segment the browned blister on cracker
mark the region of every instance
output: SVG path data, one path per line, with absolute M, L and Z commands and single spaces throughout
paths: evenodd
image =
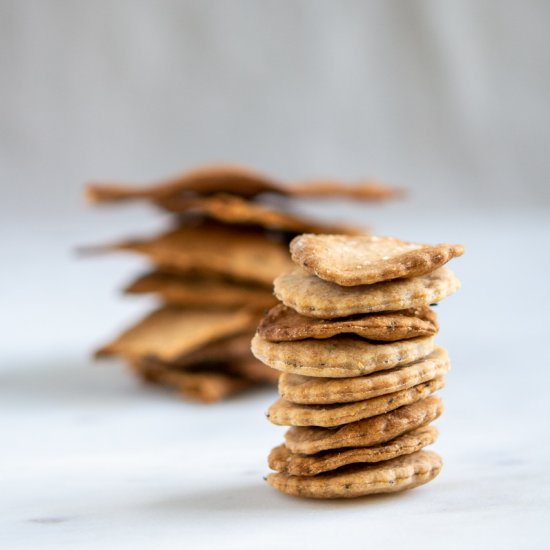
M 305 234 L 294 238 L 290 246 L 293 261 L 310 273 L 324 280 L 343 286 L 367 285 L 400 278 L 408 278 L 427 274 L 441 267 L 451 259 L 464 253 L 463 245 L 440 244 L 430 245 L 402 241 L 394 238 L 363 235 L 353 237 L 338 235 L 323 235 Z
M 292 403 L 283 399 L 279 399 L 268 409 L 267 416 L 271 422 L 278 425 L 332 427 L 339 426 L 386 413 L 401 407 L 424 399 L 436 391 L 444 387 L 444 377 L 439 377 L 403 390 L 361 401 L 341 404 L 317 405 L 305 405 Z
M 368 285 L 345 287 L 325 281 L 300 269 L 295 269 L 278 276 L 274 282 L 274 290 L 276 297 L 286 305 L 302 315 L 322 319 L 330 319 L 377 312 L 395 311 L 426 306 L 440 301 L 460 289 L 460 282 L 448 268 L 441 268 L 431 273 L 408 279 L 395 280 Z
M 325 340 L 312 339 L 288 342 L 270 342 L 255 334 L 251 345 L 252 353 L 260 360 L 271 367 L 283 372 L 322 377 L 339 378 L 359 376 L 413 362 L 431 354 L 435 345 L 432 337 L 422 337 L 396 342 L 376 343 L 352 336 L 338 336 Z
M 266 285 L 271 285 L 275 277 L 289 268 L 291 263 L 285 246 L 268 238 L 262 234 L 251 232 L 234 230 L 230 231 L 221 227 L 208 225 L 195 227 L 182 227 L 151 239 L 124 241 L 108 247 L 114 250 L 124 250 L 143 254 L 155 264 L 185 273 L 200 271 L 209 271 L 244 281 L 250 281 Z
M 415 452 L 435 442 L 438 434 L 437 430 L 434 426 L 428 425 L 401 435 L 390 441 L 369 447 L 362 447 L 332 451 L 326 451 L 312 455 L 297 454 L 290 451 L 284 444 L 273 449 L 269 455 L 268 462 L 271 469 L 291 475 L 310 476 L 337 469 L 351 464 L 362 463 L 372 463 L 384 461 Z
M 97 352 L 97 356 L 109 356 L 114 355 L 133 360 L 143 358 L 155 358 L 162 361 L 171 362 L 181 359 L 186 355 L 216 340 L 250 330 L 256 321 L 256 316 L 247 310 L 229 311 L 195 310 L 188 310 L 167 306 L 155 311 L 117 337 L 114 341 L 104 346 Z
M 450 362 L 446 350 L 436 345 L 435 350 L 424 358 L 409 364 L 359 377 L 345 378 L 325 378 L 304 376 L 296 374 L 282 373 L 279 382 L 279 394 L 286 400 L 294 403 L 305 404 L 323 404 L 344 403 L 365 400 L 403 390 L 444 375 L 450 369 Z
M 285 434 L 285 444 L 292 452 L 302 454 L 315 454 L 322 451 L 345 448 L 373 446 L 393 439 L 398 436 L 428 424 L 440 416 L 443 411 L 442 400 L 437 396 L 431 396 L 419 401 L 399 408 L 384 414 L 362 420 L 336 428 L 306 427 L 292 427 Z
M 125 289 L 126 293 L 132 294 L 155 293 L 167 304 L 185 307 L 224 308 L 237 308 L 245 306 L 259 310 L 263 310 L 274 305 L 276 300 L 269 288 L 265 286 L 233 281 L 222 276 L 211 273 L 200 273 L 178 274 L 159 271 L 153 271 L 138 278 Z
M 367 314 L 344 318 L 332 319 L 318 319 L 301 315 L 291 308 L 282 304 L 278 304 L 269 311 L 262 319 L 258 328 L 259 335 L 265 339 L 272 342 L 302 340 L 310 338 L 325 339 L 341 334 L 355 334 L 364 338 L 380 341 L 394 341 L 423 336 L 434 336 L 439 329 L 436 318 L 436 314 L 427 306 L 392 312 L 384 312 Z
M 262 227 L 268 229 L 296 233 L 310 232 L 317 233 L 332 233 L 354 235 L 361 234 L 361 230 L 348 226 L 327 224 L 315 221 L 256 203 L 234 195 L 223 194 L 204 197 L 171 197 L 159 200 L 156 204 L 169 211 L 175 213 L 197 213 L 226 224 L 246 225 Z
M 280 491 L 289 495 L 308 498 L 328 499 L 341 498 L 354 498 L 373 494 L 398 492 L 414 488 L 433 480 L 440 472 L 442 465 L 441 457 L 430 451 L 419 451 L 414 453 L 402 456 L 386 461 L 373 464 L 366 464 L 347 466 L 335 471 L 331 471 L 314 476 L 294 476 L 283 473 L 276 473 L 268 475 L 266 479 L 269 484 Z

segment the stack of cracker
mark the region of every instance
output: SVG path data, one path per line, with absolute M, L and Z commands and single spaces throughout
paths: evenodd
M 355 234 L 359 229 L 316 222 L 290 212 L 289 204 L 295 199 L 306 197 L 340 197 L 361 200 L 380 200 L 394 196 L 396 191 L 374 183 L 346 186 L 334 181 L 320 181 L 286 186 L 266 176 L 244 168 L 229 166 L 211 166 L 187 172 L 171 180 L 147 187 L 112 184 L 92 184 L 86 189 L 90 202 L 103 204 L 145 200 L 171 214 L 173 228 L 157 236 L 119 242 L 99 249 L 127 251 L 144 255 L 152 264 L 151 270 L 135 279 L 124 291 L 130 294 L 154 293 L 159 297 L 160 307 L 98 351 L 97 356 L 119 356 L 126 360 L 136 373 L 146 381 L 175 388 L 186 397 L 205 402 L 213 402 L 260 383 L 275 383 L 278 375 L 251 356 L 249 343 L 263 311 L 276 303 L 271 290 L 274 277 L 289 269 L 288 241 L 297 234 L 304 232 Z M 282 206 L 278 210 L 268 205 L 275 197 Z
M 395 492 L 419 486 L 435 478 L 441 468 L 441 459 L 437 454 L 421 450 L 436 440 L 438 431 L 430 424 L 442 413 L 441 399 L 433 394 L 444 386 L 444 374 L 450 369 L 447 351 L 433 343 L 438 329 L 436 316 L 429 306 L 454 293 L 461 284 L 444 263 L 464 253 L 461 245 L 440 244 L 435 246 L 406 242 L 391 238 L 368 236 L 308 235 L 297 236 L 290 244 L 292 258 L 298 267 L 278 277 L 274 284 L 276 297 L 281 301 L 264 316 L 252 341 L 253 354 L 268 366 L 282 372 L 279 382 L 280 399 L 270 407 L 267 416 L 273 424 L 291 426 L 285 436 L 285 444 L 272 450 L 268 465 L 277 472 L 267 476 L 268 483 L 286 494 L 312 498 L 352 498 L 374 493 Z

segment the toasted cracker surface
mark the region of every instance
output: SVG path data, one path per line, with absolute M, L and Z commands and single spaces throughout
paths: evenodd
M 255 315 L 246 310 L 232 311 L 188 310 L 167 306 L 152 312 L 141 321 L 124 332 L 115 340 L 98 350 L 97 356 L 105 356 L 116 355 L 131 359 L 138 359 L 146 357 L 155 358 L 167 362 L 176 361 L 191 352 L 213 341 L 249 330 L 256 320 Z
M 88 185 L 86 191 L 87 199 L 93 203 L 111 203 L 138 199 L 157 200 L 188 194 L 206 195 L 224 193 L 250 198 L 265 193 L 273 193 L 284 196 L 303 197 L 338 197 L 368 201 L 386 200 L 400 195 L 401 191 L 371 180 L 357 182 L 350 186 L 334 180 L 314 180 L 287 185 L 255 170 L 240 165 L 219 165 L 203 166 L 193 169 L 152 185 L 144 186 L 129 185 L 122 183 L 93 183 Z
M 194 307 L 237 308 L 247 306 L 259 310 L 263 310 L 274 305 L 276 300 L 269 288 L 251 283 L 238 283 L 218 275 L 205 273 L 195 274 L 177 274 L 158 271 L 153 271 L 137 278 L 124 291 L 130 294 L 157 293 L 165 303 L 179 306 Z
M 427 356 L 413 363 L 387 370 L 360 377 L 346 378 L 329 378 L 309 377 L 296 374 L 282 373 L 279 380 L 279 392 L 282 398 L 293 403 L 306 404 L 321 404 L 344 403 L 365 400 L 395 392 L 412 387 L 445 374 L 450 369 L 450 363 L 447 351 L 437 345 L 435 350 Z
M 225 372 L 221 366 L 218 372 L 191 372 L 172 368 L 168 365 L 146 361 L 136 361 L 131 365 L 136 373 L 146 381 L 152 383 L 173 388 L 178 391 L 181 396 L 187 399 L 204 403 L 211 403 L 219 401 L 242 391 L 254 385 L 254 381 L 243 377 L 236 376 L 229 372 Z
M 282 304 L 277 304 L 263 317 L 258 328 L 259 335 L 270 342 L 302 340 L 310 338 L 321 339 L 329 338 L 341 334 L 355 334 L 364 338 L 381 341 L 394 341 L 423 336 L 435 335 L 439 328 L 436 319 L 436 315 L 428 306 L 393 312 L 382 312 L 332 320 L 318 319 L 301 315 L 291 308 Z
M 384 414 L 362 420 L 336 428 L 306 427 L 292 427 L 285 433 L 285 444 L 291 452 L 302 454 L 314 454 L 328 450 L 356 447 L 368 447 L 389 441 L 400 435 L 428 424 L 440 416 L 443 411 L 442 400 L 437 396 L 430 396 L 425 399 L 399 408 Z
M 354 463 L 371 463 L 384 461 L 415 452 L 435 442 L 438 434 L 437 429 L 432 426 L 425 426 L 399 436 L 390 441 L 370 447 L 363 447 L 333 451 L 327 451 L 313 455 L 304 455 L 292 453 L 284 444 L 273 449 L 269 455 L 268 462 L 271 469 L 291 475 L 304 476 L 310 476 L 329 471 Z
M 318 233 L 331 233 L 355 235 L 361 233 L 359 229 L 348 226 L 342 226 L 325 224 L 256 203 L 234 195 L 224 194 L 203 197 L 171 197 L 159 200 L 158 204 L 165 209 L 174 213 L 195 212 L 205 215 L 211 218 L 227 224 L 249 225 L 295 233 L 307 232 Z
M 196 227 L 183 227 L 150 239 L 126 241 L 110 246 L 111 249 L 125 250 L 144 254 L 155 264 L 172 268 L 185 273 L 197 270 L 206 270 L 238 279 L 267 285 L 271 285 L 275 277 L 289 268 L 291 263 L 285 246 L 268 238 L 262 234 L 234 229 L 229 231 L 225 228 L 209 225 Z
M 341 404 L 321 405 L 306 405 L 296 404 L 280 399 L 273 404 L 268 410 L 267 417 L 273 424 L 291 426 L 308 426 L 331 427 L 340 426 L 389 412 L 403 406 L 422 400 L 438 390 L 444 387 L 444 377 L 439 377 L 403 390 L 361 401 Z
M 311 376 L 337 378 L 359 376 L 413 362 L 431 354 L 435 345 L 432 337 L 421 337 L 397 342 L 375 343 L 357 337 L 347 336 L 338 336 L 325 340 L 312 339 L 289 342 L 268 342 L 256 334 L 251 343 L 252 353 L 260 360 L 271 367 L 284 372 L 301 374 Z
M 440 472 L 442 465 L 442 458 L 435 453 L 428 451 L 420 451 L 402 456 L 386 461 L 373 464 L 367 464 L 347 466 L 338 470 L 313 476 L 293 476 L 283 473 L 275 473 L 267 476 L 267 482 L 275 488 L 286 494 L 299 497 L 323 499 L 346 498 L 352 498 L 381 493 L 392 493 L 414 488 L 433 480 Z
M 394 311 L 425 306 L 440 301 L 460 289 L 460 282 L 448 268 L 441 268 L 431 273 L 408 279 L 403 279 L 353 287 L 345 287 L 325 281 L 300 269 L 293 270 L 277 277 L 274 282 L 274 290 L 276 297 L 286 305 L 302 315 L 316 318 L 329 319 L 367 313 Z
M 365 235 L 355 236 L 305 234 L 294 238 L 290 245 L 290 249 L 293 261 L 309 272 L 324 280 L 340 285 L 347 286 L 366 285 L 401 278 L 408 278 L 429 273 L 442 266 L 454 257 L 462 255 L 464 251 L 463 246 L 446 244 L 429 245 L 407 242 L 392 238 Z
M 228 366 L 230 371 L 235 373 L 242 377 L 254 382 L 260 383 L 277 384 L 280 373 L 268 367 L 253 357 L 249 357 L 231 361 Z

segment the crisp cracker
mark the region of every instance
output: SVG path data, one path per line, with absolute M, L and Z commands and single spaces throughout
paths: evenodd
M 425 426 L 399 436 L 390 441 L 370 447 L 363 447 L 333 451 L 327 451 L 313 455 L 304 455 L 292 453 L 284 444 L 273 449 L 269 455 L 268 462 L 271 469 L 291 475 L 300 476 L 311 476 L 352 464 L 381 462 L 418 451 L 436 441 L 439 431 L 433 426 Z
M 338 403 L 345 403 L 366 400 L 406 389 L 444 375 L 450 368 L 450 362 L 446 350 L 436 345 L 435 350 L 429 355 L 413 363 L 387 370 L 360 377 L 346 378 L 330 378 L 308 377 L 296 374 L 282 373 L 279 379 L 279 394 L 287 401 L 300 404 L 320 405 Z
M 153 358 L 166 362 L 176 361 L 212 341 L 250 330 L 257 317 L 248 310 L 228 311 L 198 310 L 189 310 L 166 306 L 151 313 L 141 321 L 124 332 L 113 341 L 97 351 L 97 357 L 117 355 L 128 359 Z
M 384 414 L 362 420 L 336 428 L 306 427 L 292 427 L 285 433 L 285 442 L 288 449 L 294 453 L 311 455 L 322 451 L 355 447 L 368 447 L 389 441 L 398 436 L 428 424 L 440 416 L 443 411 L 442 401 L 439 397 L 433 395 L 422 400 L 399 408 Z
M 332 180 L 314 180 L 287 185 L 264 174 L 243 166 L 233 165 L 209 165 L 202 166 L 149 186 L 139 186 L 117 183 L 93 183 L 88 185 L 86 191 L 87 199 L 93 203 L 111 203 L 138 199 L 157 200 L 188 194 L 208 195 L 222 193 L 227 193 L 241 197 L 252 198 L 265 193 L 271 193 L 292 197 L 337 197 L 367 201 L 378 201 L 392 198 L 401 194 L 400 190 L 389 187 L 374 181 L 360 181 L 353 185 L 348 185 Z
M 439 268 L 456 256 L 461 256 L 464 252 L 464 246 L 446 244 L 430 245 L 407 242 L 393 238 L 363 235 L 359 236 L 323 235 L 306 234 L 294 238 L 290 245 L 292 260 L 310 273 L 324 280 L 343 286 L 353 286 L 378 283 L 399 278 L 408 278 L 428 274 Z
M 275 277 L 288 269 L 291 264 L 286 247 L 262 234 L 240 230 L 207 225 L 196 227 L 182 227 L 151 239 L 126 241 L 112 245 L 107 249 L 124 250 L 144 254 L 156 265 L 165 266 L 184 273 L 196 271 L 210 271 L 245 281 L 250 281 L 271 286 Z
M 274 305 L 276 300 L 269 288 L 251 283 L 238 283 L 213 273 L 189 274 L 178 274 L 154 271 L 141 276 L 132 282 L 124 291 L 129 294 L 155 293 L 167 304 L 189 307 L 237 308 L 247 306 L 259 310 L 263 310 Z
M 343 404 L 321 405 L 304 405 L 296 404 L 280 399 L 273 404 L 268 410 L 267 417 L 273 424 L 291 426 L 303 426 L 334 427 L 355 422 L 389 412 L 398 408 L 424 399 L 436 391 L 444 387 L 444 377 L 439 377 L 407 389 L 361 401 Z
M 316 233 L 332 233 L 354 235 L 361 234 L 361 230 L 347 226 L 326 224 L 271 208 L 234 195 L 220 194 L 203 197 L 171 197 L 159 200 L 156 204 L 173 213 L 198 213 L 223 223 L 232 224 L 257 226 L 269 229 L 297 233 L 309 232 Z
M 359 376 L 413 362 L 429 355 L 434 349 L 435 344 L 432 337 L 421 337 L 397 342 L 375 343 L 357 337 L 347 336 L 338 336 L 325 340 L 317 340 L 313 339 L 289 342 L 269 342 L 256 334 L 251 343 L 252 352 L 258 359 L 271 367 L 283 372 L 294 373 L 310 376 L 337 378 Z
M 273 342 L 302 340 L 310 338 L 319 339 L 325 339 L 341 334 L 355 334 L 364 338 L 380 341 L 394 341 L 418 337 L 435 335 L 439 330 L 436 314 L 427 306 L 399 311 L 374 313 L 351 317 L 332 320 L 317 319 L 301 315 L 291 308 L 282 304 L 278 304 L 269 311 L 262 319 L 258 328 L 258 333 L 265 339 Z
M 280 373 L 277 371 L 268 367 L 253 357 L 251 357 L 238 359 L 231 361 L 228 366 L 230 372 L 233 372 L 246 379 L 259 383 L 277 384 Z
M 276 278 L 274 282 L 274 293 L 279 300 L 302 315 L 316 318 L 329 319 L 367 313 L 394 311 L 421 307 L 438 302 L 460 289 L 460 282 L 448 268 L 441 268 L 431 273 L 409 279 L 397 280 L 353 287 L 345 287 L 325 281 L 300 269 L 295 269 Z
M 283 473 L 276 473 L 268 475 L 266 479 L 269 484 L 280 491 L 292 496 L 321 499 L 352 498 L 381 493 L 393 493 L 414 488 L 433 480 L 440 472 L 442 465 L 442 460 L 440 456 L 430 451 L 420 451 L 402 456 L 386 461 L 373 464 L 352 465 L 333 471 L 313 476 L 293 476 Z
M 191 372 L 174 369 L 167 365 L 146 361 L 138 361 L 131 364 L 135 372 L 147 382 L 174 388 L 183 398 L 204 403 L 211 403 L 219 401 L 249 388 L 254 385 L 253 381 L 221 370 L 214 372 Z

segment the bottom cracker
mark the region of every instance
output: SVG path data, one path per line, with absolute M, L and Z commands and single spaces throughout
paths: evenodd
M 283 473 L 276 473 L 268 475 L 266 479 L 271 486 L 288 495 L 309 498 L 324 499 L 347 498 L 354 498 L 373 494 L 398 492 L 414 488 L 433 480 L 440 472 L 442 465 L 442 458 L 434 452 L 426 451 L 419 451 L 414 453 L 379 463 L 356 466 L 348 466 L 338 470 L 314 476 L 294 476 Z

